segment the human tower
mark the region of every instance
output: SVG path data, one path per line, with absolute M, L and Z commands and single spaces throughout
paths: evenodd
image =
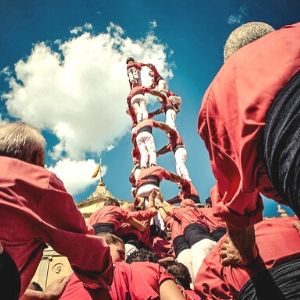
M 127 112 L 131 118 L 132 122 L 132 153 L 133 167 L 129 179 L 132 185 L 132 193 L 135 200 L 135 205 L 141 205 L 148 197 L 153 190 L 160 192 L 160 184 L 162 180 L 168 180 L 174 182 L 180 188 L 180 192 L 173 198 L 168 201 L 172 203 L 180 202 L 184 199 L 192 199 L 195 203 L 199 203 L 199 195 L 192 183 L 186 166 L 187 152 L 181 136 L 176 127 L 176 118 L 182 102 L 180 97 L 168 89 L 168 84 L 159 73 L 154 64 L 137 62 L 133 57 L 129 57 L 126 61 L 127 67 L 127 75 L 129 80 L 130 92 L 127 98 Z M 176 164 L 176 174 L 169 171 L 157 164 L 157 157 L 168 152 L 173 152 Z M 153 134 L 153 128 L 161 130 L 167 134 L 169 141 L 167 145 L 156 151 L 155 140 Z M 160 108 L 152 112 L 148 112 L 146 95 L 155 95 L 160 104 Z M 144 86 L 141 77 L 141 72 L 142 68 L 148 68 L 151 79 L 151 86 Z M 161 113 L 165 113 L 165 122 L 158 121 L 152 118 Z

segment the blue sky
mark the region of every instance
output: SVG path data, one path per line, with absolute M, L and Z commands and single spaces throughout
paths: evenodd
M 231 31 L 240 24 L 252 21 L 264 21 L 276 28 L 299 21 L 300 2 L 296 0 L 241 1 L 217 0 L 204 1 L 190 0 L 141 1 L 51 0 L 1 0 L 0 5 L 1 28 L 0 51 L 0 91 L 2 98 L 0 105 L 1 120 L 21 119 L 41 128 L 47 139 L 47 166 L 60 173 L 76 200 L 82 200 L 94 190 L 96 182 L 89 179 L 96 163 L 101 159 L 106 168 L 104 180 L 114 195 L 122 199 L 130 199 L 130 187 L 128 176 L 131 169 L 129 122 L 124 110 L 125 101 L 129 88 L 127 81 L 125 63 L 128 54 L 153 61 L 169 80 L 169 87 L 183 98 L 182 111 L 178 115 L 177 126 L 182 135 L 188 151 L 187 165 L 191 177 L 203 200 L 209 195 L 209 190 L 214 182 L 205 148 L 196 131 L 197 117 L 203 94 L 222 64 L 224 42 Z M 159 164 L 175 172 L 175 163 L 172 154 L 159 159 Z M 177 193 L 177 188 L 164 182 L 161 187 L 167 199 Z M 154 132 L 157 148 L 167 142 L 163 134 Z M 272 201 L 267 201 L 265 213 L 269 215 L 275 214 L 276 208 Z M 150 104 L 149 111 L 157 105 Z

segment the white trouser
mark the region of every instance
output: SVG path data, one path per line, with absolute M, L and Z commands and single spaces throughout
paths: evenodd
M 176 112 L 172 109 L 167 109 L 166 114 L 165 113 L 166 118 L 165 123 L 170 127 L 176 130 L 176 124 L 175 126 L 176 116 Z
M 140 122 L 145 119 L 148 119 L 148 114 L 146 106 L 146 98 L 143 94 L 139 94 L 132 97 L 131 101 L 131 105 L 133 108 L 136 115 L 137 121 L 138 122 Z
M 150 225 L 154 224 L 157 225 L 163 232 L 165 229 L 165 225 L 163 220 L 160 214 L 160 212 L 158 212 L 156 216 L 152 217 L 151 222 L 150 220 Z
M 134 172 L 134 177 L 136 181 L 137 181 L 140 174 L 141 170 L 140 168 L 136 168 Z
M 160 192 L 160 188 L 157 186 L 153 184 L 146 184 L 142 186 L 138 189 L 137 194 L 137 196 L 142 197 L 148 197 L 150 193 L 154 190 L 157 190 L 155 191 Z
M 158 85 L 158 90 L 160 91 L 164 90 L 168 90 L 168 86 L 166 81 L 164 79 L 160 79 L 162 80 L 159 80 Z
M 176 261 L 181 263 L 185 265 L 188 269 L 191 276 L 192 282 L 194 282 L 193 272 L 192 263 L 192 256 L 191 249 L 185 249 L 179 253 L 176 259 Z
M 125 247 L 125 259 L 133 252 L 137 250 L 138 250 L 137 247 L 131 244 L 127 244 L 126 242 Z
M 150 132 L 144 131 L 138 134 L 136 138 L 136 142 L 140 153 L 141 158 L 140 161 L 140 168 L 146 168 L 148 167 L 148 163 L 149 161 L 149 166 L 158 164 L 157 163 L 156 148 L 153 136 Z
M 196 278 L 198 271 L 201 266 L 203 261 L 209 253 L 211 249 L 215 246 L 216 242 L 209 239 L 202 239 L 202 240 L 196 243 L 191 247 L 192 261 L 193 278 Z
M 174 154 L 175 155 L 176 167 L 177 174 L 181 177 L 189 181 L 191 181 L 188 171 L 186 167 L 185 163 L 187 159 L 187 152 L 185 148 L 183 147 L 181 147 L 177 149 Z

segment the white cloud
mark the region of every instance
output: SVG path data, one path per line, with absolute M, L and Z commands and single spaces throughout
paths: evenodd
M 154 20 L 150 22 L 150 28 L 153 29 L 157 28 L 158 25 L 157 24 L 156 20 Z
M 235 15 L 234 14 L 230 15 L 227 19 L 227 23 L 230 25 L 236 24 L 240 24 L 242 20 L 242 16 L 243 18 L 242 14 L 237 14 Z
M 232 14 L 227 18 L 227 22 L 229 25 L 240 24 L 242 23 L 244 17 L 248 17 L 248 0 L 246 0 L 239 8 L 238 13 L 236 14 Z
M 47 168 L 54 173 L 63 181 L 65 186 L 67 190 L 70 194 L 75 195 L 83 191 L 90 186 L 95 183 L 98 179 L 92 177 L 94 171 L 97 166 L 97 164 L 94 160 L 90 159 L 83 161 L 79 161 L 67 159 L 57 161 L 54 166 L 53 164 Z M 104 176 L 107 170 L 106 166 L 102 166 L 102 176 Z
M 168 78 L 172 77 L 172 73 L 167 62 L 166 46 L 158 42 L 153 33 L 149 33 L 143 38 L 134 40 L 124 35 L 124 31 L 121 27 L 111 23 L 105 32 L 95 35 L 84 30 L 91 27 L 87 24 L 77 29 L 83 31 L 80 35 L 63 42 L 57 41 L 60 50 L 54 51 L 44 43 L 39 43 L 34 46 L 30 55 L 26 60 L 19 60 L 15 65 L 14 76 L 9 76 L 10 91 L 2 96 L 6 101 L 7 110 L 11 115 L 42 129 L 50 130 L 58 138 L 59 142 L 52 150 L 52 157 L 57 160 L 66 156 L 72 159 L 84 159 L 88 153 L 94 153 L 98 155 L 110 145 L 116 145 L 117 141 L 128 131 L 130 123 L 129 117 L 125 114 L 126 100 L 129 90 L 125 61 L 128 56 L 134 56 L 136 60 L 155 64 L 162 75 Z
M 83 32 L 84 31 L 88 31 L 93 29 L 93 28 L 92 24 L 88 23 L 86 23 L 82 26 L 77 26 L 70 30 L 70 33 L 76 35 Z
M 111 144 L 106 147 L 106 151 L 108 151 L 108 152 L 114 149 L 116 147 L 112 144 Z

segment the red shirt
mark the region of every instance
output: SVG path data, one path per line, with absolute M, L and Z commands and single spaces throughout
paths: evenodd
M 140 94 L 144 95 L 145 93 L 149 92 L 149 89 L 147 87 L 141 86 L 137 86 L 133 88 L 132 88 L 127 98 L 127 101 L 129 105 L 130 103 L 131 98 L 132 98 L 137 95 Z
M 199 213 L 196 207 L 188 207 L 184 208 L 180 207 L 173 208 L 171 215 L 171 217 L 175 218 L 175 219 L 180 221 L 183 228 L 184 229 L 189 225 L 194 223 L 198 223 L 206 227 L 208 227 L 207 226 L 204 220 L 203 215 L 199 214 Z
M 78 210 L 71 196 L 65 189 L 62 182 L 51 172 L 43 168 L 19 160 L 0 156 L 0 228 L 0 240 L 4 248 L 16 263 L 21 277 L 21 296 L 33 277 L 42 257 L 46 242 L 57 252 L 67 257 L 73 269 L 78 272 L 79 277 L 91 287 L 105 286 L 112 282 L 112 267 L 109 249 L 103 239 L 89 234 L 93 234 L 93 229 L 88 229 L 82 216 Z
M 222 266 L 219 252 L 222 245 L 222 239 L 211 251 L 203 262 L 201 267 L 198 273 L 194 284 L 195 290 L 206 299 L 235 299 L 238 293 L 250 278 L 248 272 L 243 268 L 228 266 Z M 300 256 L 300 239 L 298 231 L 291 225 L 297 218 L 284 217 L 280 218 L 267 219 L 255 225 L 256 241 L 260 256 L 264 262 L 265 267 L 269 269 L 283 261 L 288 261 Z
M 110 290 L 110 295 L 113 300 L 123 300 L 132 299 L 136 300 L 155 299 L 159 299 L 159 286 L 166 280 L 173 280 L 173 277 L 167 273 L 165 269 L 157 264 L 146 262 L 136 262 L 129 264 L 122 262 L 114 263 L 114 276 L 113 283 Z M 103 299 L 95 292 L 91 292 L 85 289 L 83 285 L 77 277 L 73 274 L 60 299 L 63 300 L 91 300 L 89 299 L 98 300 Z
M 159 166 L 153 166 L 145 169 L 141 169 L 141 171 L 137 180 L 137 188 L 138 188 L 142 185 L 153 182 L 151 181 L 154 181 L 150 179 L 153 178 L 153 176 L 157 180 L 158 185 L 162 180 L 163 178 L 167 180 L 170 179 L 170 173 L 166 170 L 163 168 Z
M 280 201 L 267 176 L 262 160 L 259 156 L 259 148 L 267 114 L 277 94 L 300 69 L 300 23 L 296 23 L 271 33 L 243 47 L 229 57 L 211 84 L 204 96 L 199 114 L 198 131 L 205 143 L 209 153 L 212 169 L 216 179 L 216 184 L 212 191 L 211 197 L 216 214 L 228 222 L 230 226 L 236 227 L 245 226 L 258 222 L 262 219 L 262 206 L 259 191 L 268 197 Z
M 203 216 L 204 220 L 210 231 L 211 232 L 219 228 L 226 228 L 226 224 L 223 220 L 218 217 L 214 216 L 213 211 L 214 210 L 210 207 L 205 207 L 201 208 L 197 208 L 197 209 Z
M 171 237 L 172 243 L 176 237 L 179 236 L 184 235 L 184 227 L 183 227 L 181 222 L 177 218 L 169 216 L 167 216 L 164 220 L 165 226 L 169 229 L 170 229 L 171 233 Z
M 109 223 L 114 224 L 115 233 L 116 232 L 120 229 L 123 223 L 127 221 L 130 216 L 128 211 L 124 210 L 117 206 L 103 206 L 103 207 L 96 211 L 90 216 L 89 221 L 89 225 L 93 225 L 97 223 Z

